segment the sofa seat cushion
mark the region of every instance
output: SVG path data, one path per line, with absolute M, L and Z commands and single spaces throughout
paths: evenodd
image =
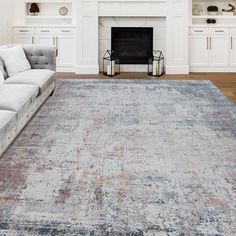
M 40 91 L 40 93 L 43 93 L 51 83 L 53 80 L 53 76 L 55 73 L 55 72 L 50 70 L 44 69 L 31 69 L 33 70 L 28 70 L 17 74 L 8 78 L 5 82 L 7 84 L 31 84 L 39 87 Z
M 30 105 L 36 98 L 39 93 L 39 88 L 36 86 L 32 85 L 28 85 L 18 84 L 19 85 L 13 84 L 4 84 L 0 86 L 0 109 L 3 110 L 7 110 L 14 111 L 18 113 L 18 116 L 22 116 L 24 112 L 28 109 Z
M 17 120 L 17 113 L 12 111 L 6 110 L 0 110 L 0 137 L 1 139 L 4 138 L 5 135 L 8 130 L 9 130 L 16 124 Z

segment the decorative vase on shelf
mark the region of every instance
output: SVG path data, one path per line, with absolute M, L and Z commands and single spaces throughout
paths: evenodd
M 209 6 L 207 9 L 208 15 L 214 16 L 218 15 L 219 10 L 217 6 Z
M 33 15 L 38 15 L 36 14 L 40 12 L 40 10 L 37 3 L 32 3 L 30 6 L 29 12 Z
M 66 16 L 67 15 L 69 11 L 67 7 L 61 7 L 59 10 L 59 14 L 62 16 Z
M 229 4 L 227 5 L 231 8 L 229 9 L 222 9 L 222 13 L 223 15 L 234 16 L 235 14 L 235 6 L 231 4 Z
M 192 13 L 194 16 L 199 16 L 203 14 L 203 9 L 201 5 L 196 5 L 198 4 L 194 5 L 193 4 Z

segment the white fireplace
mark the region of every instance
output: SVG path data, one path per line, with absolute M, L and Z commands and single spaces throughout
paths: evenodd
M 110 49 L 111 44 L 110 33 L 111 27 L 117 26 L 122 27 L 154 27 L 154 49 L 158 49 L 163 51 L 166 59 L 166 70 L 167 74 L 185 74 L 189 72 L 188 59 L 188 22 L 189 0 L 78 0 L 78 23 L 78 56 L 76 72 L 80 74 L 95 74 L 99 73 L 99 64 L 101 70 L 102 57 L 106 49 Z M 146 66 L 142 65 L 123 65 L 121 71 L 146 71 Z
M 99 20 L 99 66 L 100 72 L 102 72 L 103 58 L 104 54 L 106 50 L 111 50 L 111 27 L 149 27 L 153 28 L 153 49 L 160 50 L 166 55 L 166 17 L 131 17 L 133 18 L 127 17 L 100 17 Z M 121 72 L 147 72 L 147 64 L 133 64 L 129 65 L 123 64 L 121 66 Z

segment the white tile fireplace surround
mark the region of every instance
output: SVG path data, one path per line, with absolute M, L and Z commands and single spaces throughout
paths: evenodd
M 101 64 L 101 59 L 104 53 L 105 49 L 109 49 L 110 45 L 110 28 L 114 26 L 117 27 L 154 27 L 154 49 L 159 49 L 165 51 L 166 65 L 166 70 L 167 74 L 185 74 L 189 72 L 188 59 L 188 22 L 189 0 L 77 0 L 78 43 L 78 57 L 76 71 L 79 74 L 95 74 L 99 73 L 99 64 Z M 144 71 L 144 66 L 123 66 L 122 71 Z
M 114 27 L 153 27 L 153 47 L 155 50 L 159 50 L 163 51 L 164 55 L 166 55 L 166 17 L 131 17 L 133 18 L 127 17 L 100 17 L 99 20 L 99 59 L 100 73 L 103 69 L 103 60 L 104 52 L 111 49 L 111 28 Z M 147 65 L 121 65 L 121 72 L 147 72 Z

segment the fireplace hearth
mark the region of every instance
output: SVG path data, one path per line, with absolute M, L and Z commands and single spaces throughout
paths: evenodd
M 111 49 L 115 51 L 115 56 L 120 59 L 120 64 L 147 64 L 149 59 L 152 54 L 153 48 L 153 27 L 112 27 L 111 32 Z

